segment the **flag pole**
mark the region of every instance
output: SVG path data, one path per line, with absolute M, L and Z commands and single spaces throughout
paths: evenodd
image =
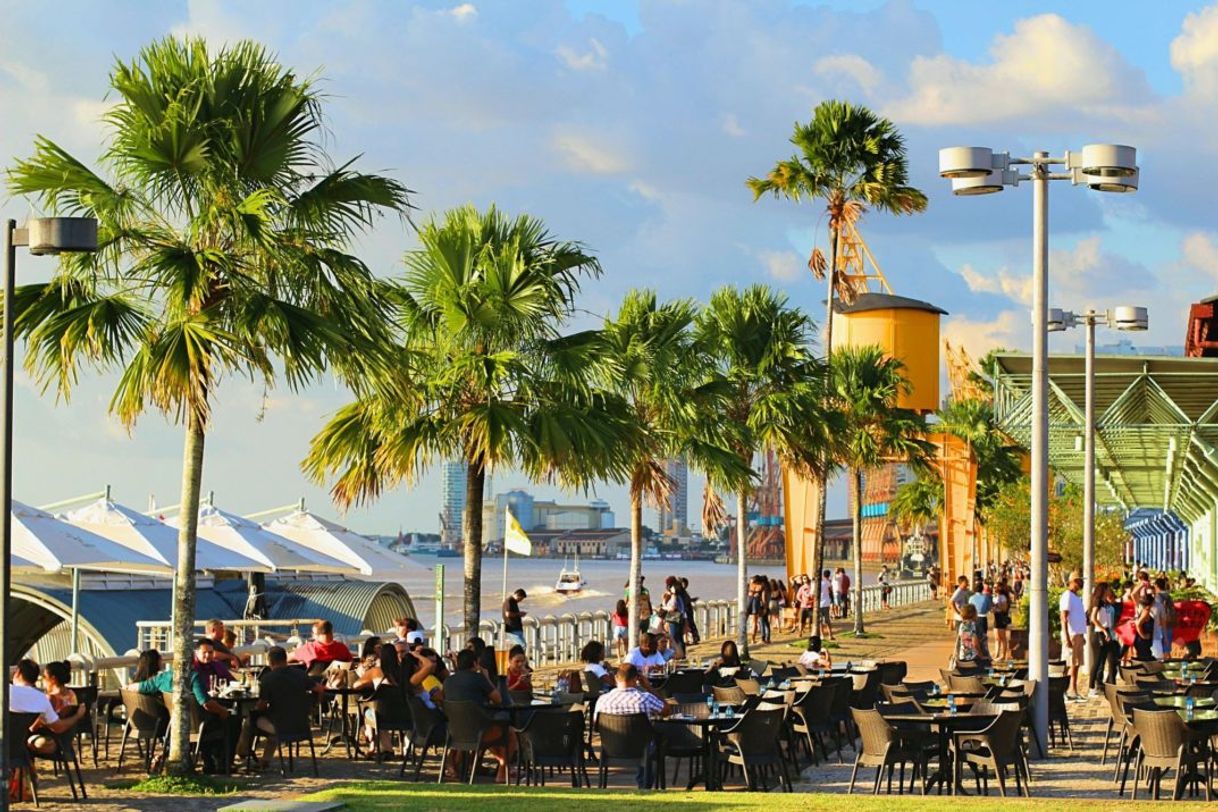
M 502 604 L 505 608 L 508 597 L 507 593 L 508 581 L 508 557 L 507 528 L 510 527 L 511 517 L 510 507 L 505 506 L 505 535 L 503 541 L 503 570 L 502 591 L 503 593 Z M 506 618 L 501 618 L 499 638 L 499 649 L 504 650 L 506 642 Z

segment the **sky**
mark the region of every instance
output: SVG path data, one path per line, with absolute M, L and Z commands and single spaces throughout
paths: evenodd
M 411 188 L 420 219 L 467 201 L 537 215 L 561 238 L 581 241 L 602 260 L 604 275 L 584 286 L 579 304 L 581 325 L 595 324 L 634 286 L 703 301 L 719 285 L 771 284 L 814 314 L 822 313 L 823 291 L 803 266 L 812 245 L 827 243 L 819 206 L 770 200 L 754 203 L 743 182 L 790 155 L 790 129 L 825 98 L 851 99 L 892 119 L 907 138 L 912 181 L 930 197 L 927 212 L 907 218 L 868 213 L 860 229 L 895 291 L 945 308 L 942 335 L 978 357 L 992 347 L 1029 347 L 1031 197 L 1026 186 L 981 198 L 954 198 L 937 173 L 938 148 L 980 144 L 1022 155 L 1042 149 L 1058 154 L 1094 141 L 1135 145 L 1141 167 L 1141 189 L 1134 195 L 1103 195 L 1057 182 L 1050 192 L 1051 304 L 1068 309 L 1133 304 L 1150 308 L 1151 329 L 1138 343 L 1181 345 L 1188 305 L 1218 288 L 1218 226 L 1208 191 L 1218 186 L 1218 6 L 1166 0 L 1151 7 L 1107 2 L 793 2 L 789 0 L 559 0 L 444 2 L 98 2 L 61 0 L 52 16 L 36 4 L 5 1 L 0 43 L 0 154 L 6 162 L 29 155 L 35 134 L 46 135 L 91 164 L 102 149 L 109 69 L 152 40 L 171 34 L 204 36 L 212 45 L 257 38 L 303 75 L 317 75 L 327 96 L 328 148 L 337 161 L 359 156 L 358 167 L 392 174 Z M 115 377 L 84 374 L 67 403 L 19 372 L 15 425 L 15 496 L 40 505 L 111 487 L 116 499 L 137 506 L 175 504 L 181 480 L 182 429 L 151 413 L 129 432 L 107 413 Z M 223 382 L 206 448 L 204 484 L 221 508 L 248 513 L 304 499 L 317 511 L 337 516 L 324 487 L 307 483 L 298 468 L 310 438 L 349 395 L 329 379 L 299 393 L 236 379 Z M 364 532 L 438 529 L 439 473 L 348 513 L 344 521 Z M 359 243 L 360 254 L 380 275 L 395 276 L 414 239 L 409 227 L 390 217 Z M 17 262 L 22 282 L 47 278 L 52 260 L 24 255 Z M 607 483 L 586 496 L 606 498 L 625 521 L 625 489 Z M 558 493 L 500 470 L 494 489 L 525 485 L 541 497 Z M 35 212 L 27 200 L 7 199 L 2 215 L 20 220 Z M 1072 353 L 1080 336 L 1053 336 L 1050 350 Z M 700 480 L 691 476 L 691 521 L 698 524 Z M 830 500 L 830 515 L 845 515 L 840 486 Z

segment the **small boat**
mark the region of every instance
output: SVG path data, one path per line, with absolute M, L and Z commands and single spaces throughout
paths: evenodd
M 575 555 L 574 568 L 569 570 L 566 565 L 566 558 L 555 586 L 555 592 L 567 595 L 578 594 L 587 584 L 580 573 L 578 550 Z

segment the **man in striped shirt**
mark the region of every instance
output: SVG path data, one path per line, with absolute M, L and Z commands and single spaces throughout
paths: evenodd
M 653 694 L 638 687 L 639 672 L 635 665 L 623 664 L 618 667 L 616 678 L 616 687 L 598 697 L 595 706 L 596 718 L 606 715 L 630 715 L 644 713 L 650 717 L 670 715 L 673 706 Z M 637 786 L 641 789 L 648 788 L 653 781 L 650 768 L 654 744 L 652 744 L 639 766 L 636 776 Z

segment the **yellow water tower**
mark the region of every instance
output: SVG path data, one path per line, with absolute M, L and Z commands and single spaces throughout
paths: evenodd
M 859 293 L 851 305 L 835 299 L 833 321 L 833 348 L 878 345 L 889 355 L 902 361 L 911 386 L 910 393 L 901 397 L 898 406 L 929 414 L 939 408 L 939 380 L 940 317 L 947 312 L 925 301 L 884 293 Z

